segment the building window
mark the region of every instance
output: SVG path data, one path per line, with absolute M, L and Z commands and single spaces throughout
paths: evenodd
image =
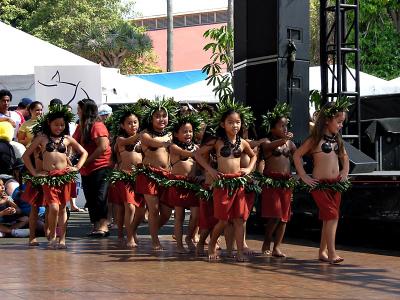
M 185 27 L 185 16 L 175 16 L 173 19 L 173 24 L 174 28 Z
M 143 25 L 143 24 L 142 20 L 137 20 L 139 21 L 134 21 L 135 26 L 140 27 L 144 26 Z
M 157 29 L 163 29 L 167 28 L 167 18 L 157 18 Z
M 173 17 L 174 28 L 187 27 L 210 24 L 222 23 L 226 23 L 228 19 L 228 15 L 227 11 L 216 11 L 212 12 L 207 12 L 195 14 L 182 15 L 178 15 Z M 146 27 L 147 31 L 159 30 L 167 28 L 167 17 L 161 17 L 159 18 L 137 20 L 133 21 L 136 26 L 141 26 Z
M 146 29 L 150 31 L 150 30 L 154 30 L 157 29 L 156 20 L 157 19 L 146 19 L 148 20 L 143 20 L 143 26 L 147 28 Z
M 186 18 L 186 26 L 192 26 L 199 25 L 200 23 L 200 14 L 196 14 L 192 15 L 187 15 Z
M 228 22 L 228 12 L 226 11 L 219 11 L 217 12 L 216 13 L 216 23 L 224 23 Z
M 208 12 L 206 13 L 201 13 L 201 24 L 210 24 L 215 23 L 215 13 L 213 12 Z

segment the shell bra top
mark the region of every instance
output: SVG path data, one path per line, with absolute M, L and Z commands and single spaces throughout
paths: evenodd
M 64 138 L 64 136 L 62 136 L 59 142 L 55 142 L 51 137 L 48 137 L 49 141 L 46 145 L 45 147 L 45 151 L 49 152 L 53 152 L 56 151 L 60 153 L 66 153 L 66 147 L 63 142 Z
M 220 149 L 219 153 L 221 157 L 225 157 L 226 158 L 230 156 L 231 155 L 233 155 L 234 158 L 240 158 L 242 153 L 241 149 L 240 148 L 241 144 L 241 140 L 240 136 L 236 135 L 236 140 L 234 144 L 229 141 L 226 135 L 223 138 L 224 146 Z
M 274 149 L 271 151 L 271 155 L 266 158 L 267 159 L 268 159 L 273 156 L 276 157 L 280 157 L 282 155 L 287 158 L 289 158 L 291 153 L 291 152 L 288 146 L 285 143 L 284 147 L 282 147 L 283 145 Z M 276 140 L 278 139 L 270 138 L 271 142 Z
M 192 151 L 194 148 L 195 145 L 192 141 L 190 144 L 184 143 L 177 141 L 175 141 L 175 144 L 181 148 L 188 151 Z M 180 156 L 178 160 L 172 163 L 171 161 L 171 167 L 173 166 L 180 161 L 188 161 L 186 160 L 190 159 L 194 160 L 193 159 L 192 157 L 184 157 Z
M 320 153 L 324 153 L 329 154 L 333 150 L 338 156 L 339 152 L 339 147 L 336 138 L 336 136 L 330 136 L 324 135 L 323 138 L 324 142 L 321 145 L 321 151 L 317 151 L 312 153 L 313 154 Z

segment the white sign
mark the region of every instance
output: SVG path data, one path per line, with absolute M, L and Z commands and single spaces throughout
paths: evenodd
M 77 103 L 81 100 L 87 98 L 94 100 L 98 106 L 102 103 L 101 87 L 100 66 L 95 65 L 93 66 L 35 66 L 35 99 L 43 103 L 45 110 L 47 110 L 50 100 L 57 98 L 62 100 L 63 104 L 69 104 L 73 108 L 73 112 L 76 112 Z

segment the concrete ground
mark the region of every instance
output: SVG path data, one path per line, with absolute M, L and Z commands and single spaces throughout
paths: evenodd
M 197 258 L 190 254 L 180 255 L 175 253 L 175 243 L 171 237 L 172 222 L 162 231 L 161 240 L 168 250 L 164 252 L 152 252 L 146 224 L 142 225 L 139 231 L 140 245 L 136 250 L 127 250 L 120 247 L 113 231 L 111 237 L 104 239 L 91 239 L 84 236 L 90 227 L 87 213 L 72 213 L 69 226 L 68 250 L 47 250 L 45 238 L 40 238 L 41 245 L 36 248 L 27 247 L 27 239 L 17 238 L 0 238 L 0 264 L 3 275 L 0 281 L 0 299 L 190 299 L 361 299 L 400 299 L 400 264 L 399 253 L 367 249 L 338 247 L 345 260 L 342 265 L 331 265 L 317 261 L 317 244 L 298 240 L 287 240 L 283 247 L 288 257 L 281 259 L 256 255 L 245 263 L 238 263 L 233 259 L 223 257 L 222 261 L 217 263 L 209 263 L 206 258 Z M 262 242 L 262 236 L 248 236 L 249 247 L 259 252 Z

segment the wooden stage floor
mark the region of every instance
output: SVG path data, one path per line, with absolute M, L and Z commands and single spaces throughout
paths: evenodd
M 125 299 L 295 299 L 400 299 L 400 262 L 399 253 L 353 249 L 340 250 L 340 254 L 346 259 L 342 265 L 333 266 L 316 260 L 317 250 L 314 244 L 286 243 L 283 247 L 288 256 L 285 260 L 254 255 L 247 263 L 237 263 L 233 260 L 225 258 L 220 263 L 210 263 L 205 259 L 196 258 L 189 255 L 178 255 L 174 253 L 174 242 L 171 237 L 171 227 L 167 228 L 167 233 L 161 237 L 167 251 L 160 253 L 151 252 L 149 236 L 140 236 L 141 247 L 132 251 L 119 248 L 115 237 L 99 240 L 80 237 L 89 227 L 86 213 L 72 214 L 70 226 L 67 250 L 47 250 L 44 238 L 40 238 L 41 244 L 38 248 L 30 248 L 26 245 L 27 239 L 0 239 L 0 264 L 2 272 L 0 283 L 0 299 Z M 249 245 L 255 250 L 259 251 L 261 244 L 261 236 L 250 236 Z

